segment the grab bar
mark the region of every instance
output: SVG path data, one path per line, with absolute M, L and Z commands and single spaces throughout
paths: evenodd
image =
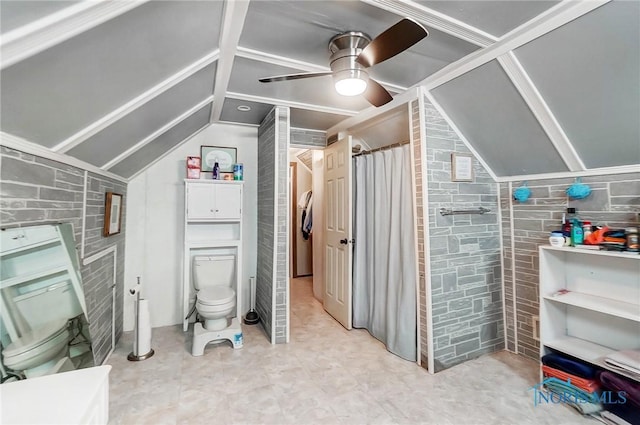
M 478 209 L 456 210 L 449 208 L 441 208 L 439 213 L 443 216 L 458 214 L 483 214 L 491 211 L 491 210 L 483 207 L 479 207 Z

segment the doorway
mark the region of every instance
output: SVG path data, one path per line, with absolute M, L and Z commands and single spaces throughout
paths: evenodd
M 290 278 L 304 277 L 313 275 L 313 197 L 313 175 L 311 167 L 311 158 L 312 154 L 311 150 L 290 149 L 289 175 L 290 207 L 289 211 L 290 217 L 290 268 L 289 272 Z

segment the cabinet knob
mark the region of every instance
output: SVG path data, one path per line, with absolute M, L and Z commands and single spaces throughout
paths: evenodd
M 216 208 L 215 212 L 219 212 L 218 208 L 217 210 Z

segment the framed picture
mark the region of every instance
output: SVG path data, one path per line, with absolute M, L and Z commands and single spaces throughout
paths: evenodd
M 230 181 L 234 180 L 234 173 L 222 172 L 224 173 L 220 173 L 220 180 L 225 180 Z
M 105 212 L 104 221 L 103 236 L 108 237 L 120 233 L 121 229 L 122 207 L 123 195 L 110 192 L 106 192 L 105 201 Z
M 233 166 L 237 161 L 237 152 L 236 148 L 209 146 L 201 146 L 201 172 L 212 172 L 216 161 L 218 163 L 220 168 L 219 172 L 233 172 Z
M 473 155 L 469 154 L 455 153 L 451 153 L 451 181 L 462 182 L 469 182 L 473 181 Z

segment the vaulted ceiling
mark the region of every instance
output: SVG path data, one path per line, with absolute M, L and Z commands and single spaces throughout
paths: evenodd
M 291 127 L 334 132 L 350 130 L 373 145 L 382 143 L 372 120 L 402 138 L 405 132 L 398 129 L 406 119 L 401 106 L 421 88 L 499 179 L 533 174 L 587 171 L 604 167 L 637 167 L 640 161 L 640 4 L 636 0 L 542 1 L 433 1 L 387 0 L 333 1 L 0 1 L 1 62 L 0 90 L 2 136 L 36 144 L 55 153 L 65 154 L 128 179 L 150 163 L 213 122 L 258 125 L 274 104 L 291 107 Z M 374 37 L 407 15 L 424 25 L 430 36 L 403 53 L 372 68 L 370 74 L 396 96 L 393 102 L 381 108 L 371 107 L 364 99 L 339 96 L 334 90 L 331 77 L 262 84 L 257 79 L 271 75 L 328 70 L 328 41 L 338 33 L 355 29 Z

